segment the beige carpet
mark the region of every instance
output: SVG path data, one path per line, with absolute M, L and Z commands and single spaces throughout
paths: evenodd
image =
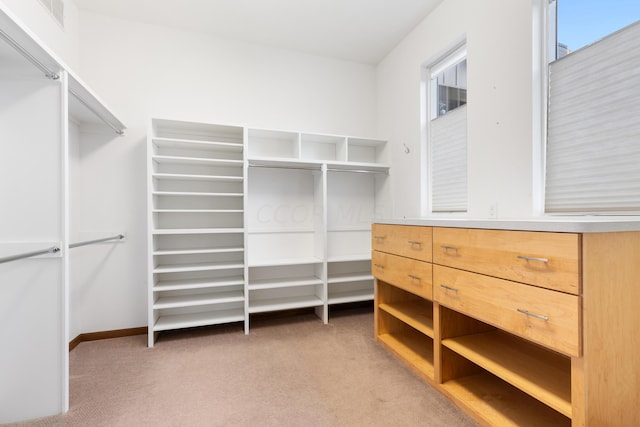
M 66 415 L 46 418 L 15 426 L 448 426 L 476 426 L 474 422 L 375 343 L 373 336 L 373 315 L 370 307 L 333 311 L 329 325 L 323 325 L 312 313 L 291 317 L 253 320 L 250 335 L 244 335 L 241 326 L 236 324 L 161 334 L 155 348 L 146 348 L 146 335 L 81 343 L 70 355 L 70 410 Z

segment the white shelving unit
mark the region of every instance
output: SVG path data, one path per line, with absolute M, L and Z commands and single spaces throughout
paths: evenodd
M 374 217 L 387 215 L 387 177 L 389 169 L 385 141 L 333 135 L 325 135 L 276 130 L 248 129 L 248 188 L 247 211 L 248 254 L 247 309 L 248 313 L 312 307 L 323 322 L 328 323 L 329 305 L 374 300 L 373 277 L 370 269 L 371 249 L 371 225 Z
M 245 221 L 244 202 L 245 188 L 244 129 L 240 127 L 152 119 L 148 140 L 149 272 L 149 346 L 153 347 L 158 331 L 233 322 L 245 322 Z
M 374 288 L 371 270 L 371 226 L 375 217 L 389 217 L 387 145 L 385 141 L 363 138 L 152 119 L 149 137 L 149 284 L 149 346 L 153 346 L 156 334 L 162 330 L 244 321 L 244 332 L 249 333 L 250 315 L 260 313 L 312 307 L 323 323 L 329 322 L 329 305 L 373 300 Z

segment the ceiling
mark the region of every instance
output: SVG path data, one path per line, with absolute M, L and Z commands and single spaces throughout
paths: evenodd
M 289 49 L 312 54 L 371 64 L 377 64 L 390 51 L 426 16 L 443 0 L 172 0 L 74 0 L 80 9 L 129 20 L 214 34 L 242 41 Z

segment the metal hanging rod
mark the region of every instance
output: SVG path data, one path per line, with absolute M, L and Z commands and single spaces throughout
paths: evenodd
M 47 78 L 54 80 L 58 80 L 60 76 L 55 72 L 50 70 L 49 68 L 36 58 L 20 45 L 4 31 L 0 29 L 0 37 L 12 47 L 26 59 L 43 72 Z
M 389 174 L 388 170 L 384 171 L 380 170 L 367 170 L 361 169 L 363 170 L 351 169 L 344 169 L 332 168 L 328 168 L 327 171 L 336 172 L 344 172 L 363 173 L 384 174 Z
M 283 169 L 290 169 L 305 170 L 318 171 L 322 170 L 320 168 L 306 167 L 299 166 L 279 165 L 269 165 L 251 164 L 251 163 L 247 166 L 252 167 L 266 168 Z
M 112 129 L 119 135 L 123 135 L 125 132 L 114 125 L 93 108 L 77 93 L 71 89 L 69 89 L 69 93 L 75 97 L 80 103 L 94 114 L 104 122 L 108 126 Z
M 114 236 L 98 239 L 80 242 L 69 244 L 69 249 L 93 244 L 112 240 L 120 240 L 124 239 L 125 236 L 123 234 L 119 234 Z
M 0 264 L 18 260 L 46 254 L 54 254 L 59 252 L 61 248 L 54 246 L 49 248 L 37 251 L 19 254 L 6 257 L 0 258 Z

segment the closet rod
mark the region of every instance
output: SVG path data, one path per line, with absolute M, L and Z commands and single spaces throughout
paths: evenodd
M 60 75 L 52 71 L 24 48 L 17 43 L 14 39 L 10 37 L 7 33 L 0 29 L 0 37 L 12 47 L 26 59 L 43 72 L 47 78 L 54 80 L 58 80 Z
M 0 263 L 4 263 L 18 260 L 32 257 L 45 254 L 54 254 L 60 251 L 60 247 L 54 246 L 49 248 L 37 251 L 19 254 L 6 257 L 0 258 Z
M 114 125 L 93 108 L 77 93 L 71 89 L 69 89 L 69 93 L 71 94 L 84 106 L 99 118 L 108 126 L 112 129 L 119 135 L 123 135 L 124 131 L 116 126 Z
M 69 244 L 69 249 L 93 244 L 112 240 L 120 240 L 124 239 L 125 236 L 123 234 L 119 234 L 114 236 L 98 239 L 80 242 Z
M 280 165 L 266 165 L 252 164 L 247 165 L 250 167 L 268 168 L 283 169 L 289 169 L 306 170 L 319 171 L 322 170 L 318 167 L 315 168 L 311 167 L 294 166 Z
M 349 169 L 328 168 L 327 171 L 338 172 L 344 172 L 363 173 L 384 174 L 389 174 L 389 172 L 387 171 L 366 170 Z

